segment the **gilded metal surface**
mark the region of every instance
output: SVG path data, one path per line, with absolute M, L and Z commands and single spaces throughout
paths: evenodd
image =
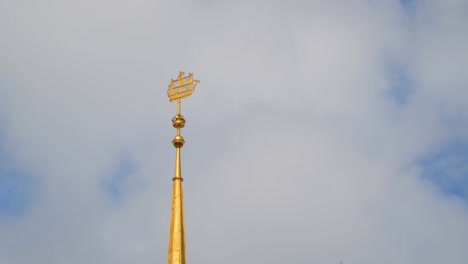
M 168 264 L 186 264 L 186 252 L 185 235 L 184 214 L 183 191 L 181 171 L 181 165 L 180 152 L 185 142 L 184 138 L 180 135 L 180 131 L 185 125 L 185 118 L 180 114 L 181 104 L 181 99 L 185 98 L 191 95 L 199 81 L 193 79 L 193 75 L 191 72 L 188 76 L 184 76 L 184 72 L 180 72 L 178 77 L 176 80 L 172 80 L 167 93 L 171 103 L 172 102 L 177 100 L 178 104 L 177 111 L 177 115 L 172 119 L 173 127 L 177 129 L 177 133 L 172 142 L 176 150 L 175 172 L 173 179 L 172 207 L 171 212 L 168 256 Z
M 167 92 L 170 102 L 174 102 L 173 101 L 182 99 L 191 95 L 194 91 L 196 86 L 199 82 L 198 80 L 194 80 L 193 75 L 194 74 L 190 72 L 188 76 L 184 76 L 185 72 L 180 72 L 178 78 L 175 80 L 172 79 Z

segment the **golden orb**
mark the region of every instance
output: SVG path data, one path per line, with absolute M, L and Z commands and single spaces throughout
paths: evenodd
M 182 136 L 178 135 L 176 136 L 175 136 L 173 140 L 172 141 L 172 142 L 174 146 L 174 147 L 178 148 L 182 148 L 185 142 L 184 138 Z

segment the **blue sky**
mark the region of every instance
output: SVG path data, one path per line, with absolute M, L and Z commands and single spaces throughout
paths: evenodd
M 415 14 L 417 6 L 416 2 L 413 0 L 400 0 L 400 2 L 403 8 L 407 11 L 410 16 L 411 14 L 411 16 Z
M 103 184 L 103 188 L 112 200 L 117 203 L 121 203 L 126 197 L 126 184 L 130 181 L 132 176 L 136 171 L 136 166 L 129 157 L 123 157 L 117 160 L 117 164 L 114 169 L 114 171 L 108 179 L 104 180 Z
M 396 64 L 388 63 L 390 64 L 386 67 L 387 69 L 388 78 L 391 84 L 390 85 L 388 93 L 391 98 L 393 99 L 395 103 L 401 106 L 408 104 L 411 97 L 412 92 L 416 89 L 416 84 L 412 82 L 408 73 L 404 66 Z
M 27 215 L 34 205 L 36 194 L 39 190 L 39 186 L 36 179 L 27 174 L 13 170 L 6 170 L 1 172 L 1 180 L 0 213 L 3 217 L 7 217 L 11 216 L 18 217 L 25 217 Z
M 17 164 L 11 152 L 11 147 L 9 150 L 10 143 L 5 132 L 6 129 L 5 122 L 0 122 L 3 126 L 3 128 L 0 132 L 0 218 L 6 219 L 27 217 L 34 206 L 38 197 L 37 195 L 40 190 L 40 179 L 32 175 L 26 170 Z
M 422 169 L 422 177 L 429 180 L 434 184 L 435 184 L 440 191 L 447 195 L 452 195 L 461 198 L 466 202 L 468 202 L 468 147 L 466 143 L 462 141 L 455 141 L 450 142 L 438 147 L 435 151 L 424 156 L 420 162 Z
M 175 152 L 171 142 L 176 130 L 170 124 L 177 107 L 166 98 L 167 84 L 183 69 L 202 81 L 193 95 L 182 103 L 182 113 L 188 122 L 181 132 L 187 142 L 182 150 L 182 174 L 184 178 L 188 260 L 192 263 L 282 263 L 293 258 L 295 263 L 435 263 L 465 263 L 468 256 L 464 247 L 468 242 L 468 105 L 468 76 L 467 1 L 442 1 L 298 1 L 291 3 L 264 1 L 132 1 L 88 0 L 69 2 L 47 1 L 0 2 L 0 235 L 0 260 L 1 264 L 163 263 L 166 258 Z
M 0 215 L 3 217 L 14 216 L 18 217 L 22 216 L 29 211 L 29 209 L 33 206 L 34 198 L 34 193 L 37 189 L 37 184 L 34 184 L 34 179 L 29 175 L 18 170 L 18 168 L 12 168 L 8 161 L 7 151 L 5 149 L 5 136 L 0 133 L 0 162 L 1 166 L 0 177 Z

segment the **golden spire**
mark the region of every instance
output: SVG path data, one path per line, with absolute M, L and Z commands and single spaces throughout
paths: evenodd
M 184 76 L 185 72 L 180 72 L 178 78 L 175 80 L 171 80 L 167 93 L 171 103 L 172 102 L 177 100 L 177 115 L 172 119 L 173 127 L 177 129 L 177 134 L 172 141 L 173 144 L 176 149 L 175 174 L 173 179 L 173 185 L 172 204 L 170 226 L 168 257 L 168 264 L 186 264 L 186 251 L 185 236 L 184 213 L 183 192 L 181 172 L 180 150 L 183 146 L 185 142 L 183 137 L 180 135 L 180 131 L 185 125 L 185 118 L 180 114 L 181 106 L 181 99 L 188 97 L 194 92 L 195 88 L 199 81 L 193 79 L 193 74 L 190 72 L 188 76 Z

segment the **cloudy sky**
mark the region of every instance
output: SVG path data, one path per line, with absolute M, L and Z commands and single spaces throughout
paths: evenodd
M 0 0 L 0 264 L 145 264 L 166 262 L 175 151 L 170 141 L 175 134 L 171 121 L 177 106 L 168 102 L 166 87 L 179 71 L 192 72 L 201 82 L 193 96 L 184 101 L 181 109 L 188 122 L 182 133 L 187 142 L 182 151 L 186 209 L 187 255 L 189 263 L 354 264 L 464 264 L 468 262 L 468 11 L 468 0 L 366 0 L 228 1 L 96 0 L 62 1 Z

